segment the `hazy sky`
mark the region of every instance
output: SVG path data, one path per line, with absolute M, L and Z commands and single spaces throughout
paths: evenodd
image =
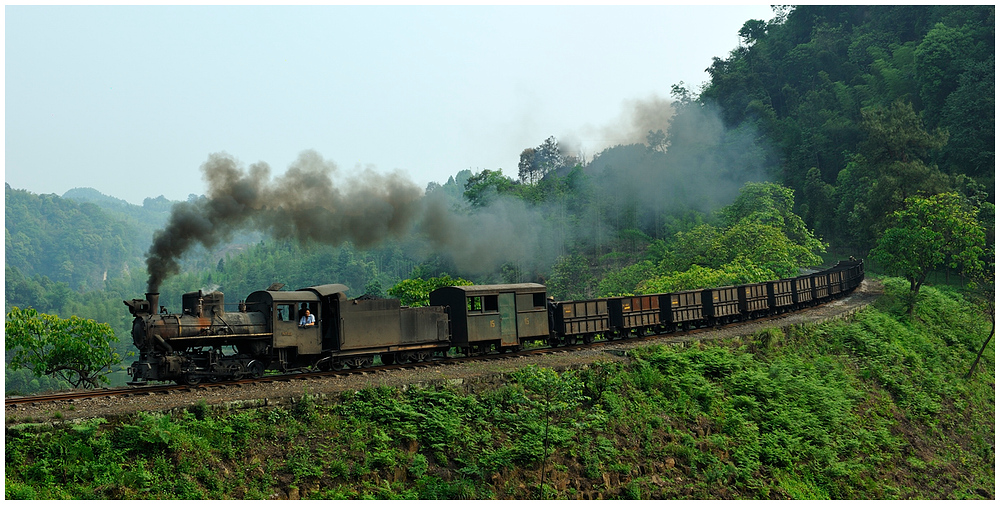
M 401 170 L 422 187 L 431 181 L 442 183 L 460 170 L 500 169 L 515 177 L 520 151 L 541 144 L 549 136 L 579 145 L 587 157 L 618 141 L 605 133 L 624 118 L 631 103 L 668 99 L 671 85 L 682 81 L 695 90 L 710 78 L 705 71 L 714 56 L 724 57 L 739 44 L 738 30 L 748 19 L 770 19 L 773 13 L 768 5 L 721 6 L 551 6 L 447 6 L 165 7 L 5 6 L 5 181 L 16 189 L 61 194 L 74 187 L 89 187 L 139 205 L 144 198 L 162 195 L 177 200 L 206 191 L 199 168 L 211 153 L 225 152 L 247 165 L 263 160 L 279 175 L 304 150 L 311 149 L 337 164 L 344 178 L 360 167 L 371 166 L 382 172 Z

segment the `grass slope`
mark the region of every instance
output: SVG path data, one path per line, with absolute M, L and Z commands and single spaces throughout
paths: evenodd
M 913 317 L 905 316 L 903 281 L 886 279 L 886 295 L 875 306 L 857 313 L 851 322 L 832 322 L 789 330 L 768 329 L 742 341 L 686 347 L 656 346 L 639 350 L 627 364 L 599 363 L 586 369 L 559 373 L 541 368 L 523 369 L 508 383 L 474 396 L 447 389 L 372 389 L 347 394 L 331 405 L 319 405 L 306 394 L 293 408 L 214 412 L 202 403 L 177 416 L 144 414 L 111 422 L 101 419 L 56 428 L 27 425 L 7 430 L 5 498 L 143 499 L 390 498 L 552 498 L 939 499 L 994 498 L 995 433 L 994 348 L 991 343 L 975 377 L 962 379 L 988 330 L 988 324 L 955 292 L 926 287 Z

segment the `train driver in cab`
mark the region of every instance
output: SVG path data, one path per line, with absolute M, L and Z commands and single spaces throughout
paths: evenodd
M 302 328 L 312 327 L 315 326 L 315 316 L 311 314 L 307 308 L 300 319 L 299 323 L 299 327 Z

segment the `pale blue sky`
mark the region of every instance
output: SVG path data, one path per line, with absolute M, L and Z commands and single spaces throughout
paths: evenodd
M 283 172 L 302 150 L 312 149 L 336 163 L 345 178 L 357 167 L 372 166 L 383 172 L 401 170 L 422 187 L 431 181 L 442 183 L 462 169 L 501 169 L 516 177 L 519 152 L 552 136 L 590 156 L 618 140 L 612 133 L 631 104 L 669 98 L 670 85 L 683 81 L 695 89 L 710 78 L 705 71 L 713 56 L 724 57 L 739 44 L 738 30 L 748 19 L 770 19 L 773 13 L 768 5 L 722 6 L 550 6 L 449 6 L 163 7 L 5 6 L 5 179 L 13 188 L 60 195 L 73 187 L 89 187 L 136 204 L 160 194 L 175 200 L 206 191 L 199 169 L 210 153 L 226 152 L 247 165 L 264 160 L 275 174 Z

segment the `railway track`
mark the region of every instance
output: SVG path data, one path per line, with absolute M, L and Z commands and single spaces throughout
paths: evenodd
M 609 339 L 601 338 L 590 344 L 577 344 L 555 347 L 528 348 L 518 352 L 472 356 L 457 355 L 449 358 L 439 358 L 428 361 L 412 363 L 374 366 L 370 367 L 332 371 L 313 371 L 265 376 L 261 378 L 219 382 L 208 382 L 195 385 L 182 385 L 166 384 L 65 392 L 40 395 L 20 396 L 5 398 L 5 406 L 57 404 L 61 402 L 72 403 L 78 400 L 97 398 L 160 395 L 213 390 L 265 383 L 304 381 L 316 378 L 325 378 L 401 370 L 415 370 L 421 368 L 449 366 L 472 362 L 509 359 L 509 358 L 571 352 L 587 349 L 596 349 L 625 342 L 631 343 L 650 342 L 666 339 L 675 340 L 681 336 L 686 340 L 699 340 L 699 335 L 756 323 L 780 320 L 798 314 L 804 314 L 847 299 L 841 298 L 824 304 L 756 319 L 731 323 L 715 327 L 706 327 L 667 333 L 655 333 L 627 338 Z

